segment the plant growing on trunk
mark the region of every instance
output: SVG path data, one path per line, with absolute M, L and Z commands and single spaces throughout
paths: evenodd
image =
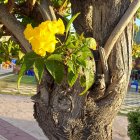
M 34 116 L 46 136 L 51 140 L 112 140 L 112 122 L 120 107 L 126 93 L 132 64 L 131 55 L 131 51 L 133 35 L 133 17 L 140 5 L 140 0 L 133 0 L 132 4 L 129 0 L 75 0 L 70 0 L 71 4 L 72 14 L 74 15 L 80 12 L 80 14 L 74 21 L 74 26 L 78 35 L 70 36 L 72 35 L 67 35 L 66 43 L 62 37 L 58 37 L 62 43 L 57 44 L 56 47 L 51 55 L 42 52 L 36 51 L 39 55 L 39 63 L 35 62 L 36 77 L 39 79 L 37 94 L 32 97 L 34 104 Z M 52 68 L 48 62 L 47 68 L 42 67 L 42 61 L 46 66 L 46 61 L 50 56 L 54 61 L 55 57 L 52 57 L 60 46 L 64 49 L 70 43 L 74 44 L 69 46 L 77 47 L 73 42 L 73 37 L 76 42 L 80 40 L 80 44 L 88 44 L 85 46 L 90 46 L 87 41 L 92 38 L 95 38 L 99 47 L 94 53 L 96 66 L 94 63 L 90 63 L 92 56 L 88 56 L 85 60 L 90 60 L 83 66 L 84 62 L 68 56 L 73 54 L 73 48 L 72 53 L 68 51 L 63 57 L 63 53 L 59 58 L 67 58 L 66 60 L 62 59 L 62 63 L 67 67 L 64 67 L 64 77 L 60 84 L 55 83 L 57 73 L 55 68 L 52 73 Z M 21 5 L 18 5 L 19 9 L 15 9 L 17 7 L 16 3 L 12 4 L 9 9 L 13 11 L 13 14 L 17 12 L 24 15 L 27 15 L 39 21 L 54 20 L 56 21 L 57 17 L 64 16 L 64 11 L 69 11 L 68 0 L 57 3 L 58 1 L 50 0 L 43 0 L 35 4 L 35 1 L 30 0 Z M 21 46 L 26 53 L 31 51 L 31 47 L 28 41 L 23 36 L 24 28 L 17 21 L 7 10 L 4 5 L 0 5 L 0 21 L 5 25 L 7 29 L 11 31 L 16 38 L 21 44 Z M 86 87 L 86 83 L 82 84 L 79 81 L 88 81 L 80 75 L 77 76 L 78 69 L 74 70 L 68 62 L 70 58 L 74 59 L 75 65 L 79 65 L 83 68 L 89 64 L 94 74 L 96 68 L 95 78 L 95 82 L 87 88 L 87 91 L 84 95 L 80 96 L 78 95 L 84 91 L 82 85 Z M 69 69 L 74 74 L 74 82 L 67 82 L 67 73 L 69 73 Z M 28 61 L 27 59 L 31 57 L 33 58 L 37 56 L 34 52 L 32 55 L 25 55 L 24 60 Z M 43 72 L 40 73 L 36 67 L 41 68 Z M 27 65 L 23 64 L 23 70 L 27 68 Z M 52 7 L 56 5 L 58 6 L 56 8 Z M 91 51 L 86 47 L 89 53 Z M 28 10 L 24 10 L 25 6 Z M 80 34 L 84 33 L 84 37 Z M 93 76 L 89 76 L 89 78 L 93 78 Z M 19 10 L 22 6 L 22 11 Z M 62 52 L 67 52 L 67 51 L 59 51 Z M 68 41 L 69 37 L 71 41 Z M 43 56 L 43 61 L 41 56 Z M 41 74 L 42 76 L 40 81 Z M 64 19 L 66 18 L 60 17 Z M 76 76 L 77 80 L 75 80 Z
M 27 40 L 31 43 L 33 52 L 27 53 L 23 58 L 23 62 L 20 73 L 19 74 L 18 83 L 20 83 L 20 80 L 23 75 L 29 68 L 33 67 L 36 77 L 38 80 L 38 85 L 41 82 L 44 71 L 44 67 L 46 67 L 46 69 L 53 78 L 55 83 L 59 84 L 63 81 L 64 75 L 65 72 L 65 77 L 70 87 L 74 85 L 78 78 L 80 83 L 82 87 L 85 87 L 84 91 L 78 95 L 84 95 L 93 84 L 94 80 L 94 73 L 95 61 L 94 61 L 92 53 L 90 49 L 95 50 L 96 48 L 96 42 L 94 38 L 84 38 L 83 34 L 81 35 L 74 33 L 73 34 L 69 33 L 70 26 L 72 22 L 79 14 L 76 14 L 69 22 L 65 30 L 65 28 L 62 20 L 58 18 L 58 21 L 52 21 L 46 20 L 48 21 L 42 22 L 38 27 L 32 28 L 33 27 L 29 24 L 28 23 L 26 30 L 25 28 L 24 34 Z M 64 34 L 65 31 L 65 40 L 63 42 L 59 40 L 61 39 L 56 38 L 55 34 Z

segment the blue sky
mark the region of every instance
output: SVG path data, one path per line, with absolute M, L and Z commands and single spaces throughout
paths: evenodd
M 139 27 L 140 25 L 140 20 L 138 19 L 136 19 L 136 23 Z

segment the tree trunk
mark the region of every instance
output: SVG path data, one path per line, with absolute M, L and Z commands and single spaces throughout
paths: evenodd
M 82 89 L 78 83 L 78 82 L 71 88 L 67 85 L 65 79 L 61 85 L 56 85 L 51 78 L 48 73 L 44 73 L 44 77 L 41 84 L 38 87 L 38 91 L 37 95 L 33 97 L 34 103 L 34 116 L 47 137 L 51 140 L 112 140 L 112 122 L 118 111 L 124 98 L 127 89 L 131 68 L 131 49 L 133 33 L 132 21 L 126 28 L 116 43 L 110 55 L 108 60 L 109 74 L 109 82 L 107 85 L 105 82 L 103 73 L 96 72 L 97 77 L 95 83 L 86 95 L 82 96 L 78 96 Z M 94 37 L 97 41 L 99 45 L 103 47 L 109 36 L 120 19 L 130 4 L 130 0 L 71 0 L 73 14 L 74 14 L 80 11 L 81 13 L 79 17 L 75 21 L 74 25 L 78 33 L 84 32 L 85 36 L 90 37 L 88 36 Z

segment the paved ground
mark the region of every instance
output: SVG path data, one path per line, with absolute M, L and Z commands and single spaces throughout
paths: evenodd
M 128 92 L 124 101 L 121 107 L 120 113 L 127 114 L 128 112 L 136 110 L 139 106 L 140 108 L 140 93 L 136 92 L 131 92 L 133 91 L 129 92 Z
M 0 74 L 3 74 L 8 73 L 13 71 L 13 68 L 9 68 L 11 69 L 0 69 Z
M 3 139 L 17 140 L 21 139 L 19 140 L 38 140 L 36 138 L 25 132 L 18 128 L 13 125 L 12 125 L 6 121 L 2 119 L 0 119 L 0 134 L 2 138 L 3 136 Z
M 0 119 L 0 135 L 8 140 L 47 140 L 47 139 L 44 135 L 41 129 L 39 128 L 37 123 L 33 117 L 33 104 L 30 98 L 30 97 L 19 96 L 11 95 L 0 95 Z
M 0 140 L 43 140 L 47 140 L 42 131 L 38 126 L 37 122 L 34 119 L 32 113 L 33 115 L 33 107 L 32 109 L 33 104 L 30 98 L 30 97 L 19 96 L 11 95 L 1 95 L 0 93 L 0 119 L 0 136 L 1 134 Z M 118 116 L 115 120 L 113 127 L 113 140 L 129 140 L 129 138 L 127 136 L 127 119 L 126 117 Z
M 30 97 L 19 96 L 11 95 L 0 95 L 0 140 L 47 140 L 42 131 L 38 126 L 37 122 L 34 119 L 32 113 L 33 115 L 33 107 L 32 109 L 33 104 L 30 98 Z M 127 135 L 127 126 L 128 122 L 127 121 L 127 117 L 117 116 L 113 125 L 113 140 L 129 140 L 128 136 Z M 140 93 L 137 93 L 133 91 L 130 92 L 129 91 L 125 99 L 120 112 L 124 114 L 125 114 L 134 109 L 135 108 L 140 107 Z M 28 93 L 27 91 L 33 90 L 34 94 L 36 91 L 36 87 L 30 87 L 22 85 L 24 86 L 21 89 L 23 93 Z M 11 86 L 6 89 L 6 93 L 7 91 L 11 92 L 17 89 L 13 89 L 16 87 Z

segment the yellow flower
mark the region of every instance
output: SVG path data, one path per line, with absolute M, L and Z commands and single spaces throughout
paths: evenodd
M 44 56 L 46 55 L 46 52 L 51 53 L 53 53 L 54 52 L 57 41 L 55 35 L 56 34 L 64 34 L 65 28 L 62 20 L 60 19 L 57 21 L 48 21 L 50 20 L 41 23 L 40 25 L 34 28 L 30 25 L 32 24 L 28 24 L 24 32 L 25 38 L 30 42 L 32 46 L 32 50 L 39 55 Z
M 54 52 L 55 48 L 55 46 L 56 42 L 54 41 L 53 41 L 48 44 L 47 45 L 45 49 L 46 51 L 51 53 Z
M 32 24 L 28 24 L 25 30 L 24 31 L 25 38 L 30 42 L 33 37 L 33 33 L 34 35 L 33 30 L 33 29 L 31 25 Z
M 60 19 L 58 19 L 57 24 L 56 23 L 58 31 L 56 32 L 59 34 L 64 34 L 65 28 L 63 21 Z

